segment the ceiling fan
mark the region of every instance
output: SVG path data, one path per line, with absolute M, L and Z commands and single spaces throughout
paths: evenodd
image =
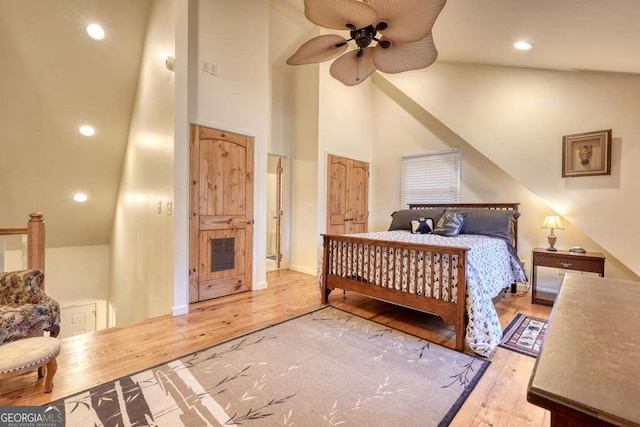
M 431 31 L 437 17 L 445 5 L 446 0 L 304 0 L 305 16 L 312 22 L 319 26 L 337 30 L 350 30 L 349 40 L 337 34 L 320 35 L 305 42 L 286 62 L 290 65 L 299 65 L 323 62 L 341 55 L 331 64 L 330 71 L 332 76 L 347 86 L 353 86 L 361 83 L 377 69 L 385 73 L 398 73 L 427 67 L 435 62 L 438 54 L 433 39 Z M 357 48 L 344 53 L 348 49 L 350 41 L 355 41 Z

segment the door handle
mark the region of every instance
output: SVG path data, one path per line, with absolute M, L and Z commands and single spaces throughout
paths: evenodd
M 245 224 L 252 225 L 254 224 L 254 219 L 248 219 L 245 222 L 247 223 Z
M 562 262 L 561 265 L 563 268 L 570 268 L 572 265 L 572 263 L 564 262 Z

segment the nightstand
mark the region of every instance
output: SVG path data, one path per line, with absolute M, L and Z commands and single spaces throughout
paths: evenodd
M 604 271 L 605 256 L 600 253 L 591 252 L 583 253 L 576 253 L 562 250 L 554 251 L 548 251 L 542 248 L 534 248 L 532 251 L 531 288 L 532 298 L 532 303 L 536 304 L 553 305 L 555 298 L 555 293 L 537 291 L 537 285 L 536 270 L 538 266 L 550 267 L 562 269 L 596 273 L 604 278 Z

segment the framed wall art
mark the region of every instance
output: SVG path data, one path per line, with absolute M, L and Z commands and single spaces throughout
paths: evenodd
M 573 177 L 603 175 L 611 175 L 611 139 L 612 129 L 598 131 L 563 136 L 562 177 Z

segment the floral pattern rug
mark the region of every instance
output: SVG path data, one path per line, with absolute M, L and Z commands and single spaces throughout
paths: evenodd
M 332 307 L 319 310 L 218 345 L 157 367 L 104 384 L 51 404 L 66 411 L 66 426 L 218 426 L 379 426 L 402 425 L 439 426 L 448 425 L 489 366 L 489 361 L 454 351 Z
M 543 342 L 548 326 L 547 320 L 526 315 L 519 313 L 505 330 L 502 341 L 498 346 L 523 354 L 533 357 L 537 357 Z

